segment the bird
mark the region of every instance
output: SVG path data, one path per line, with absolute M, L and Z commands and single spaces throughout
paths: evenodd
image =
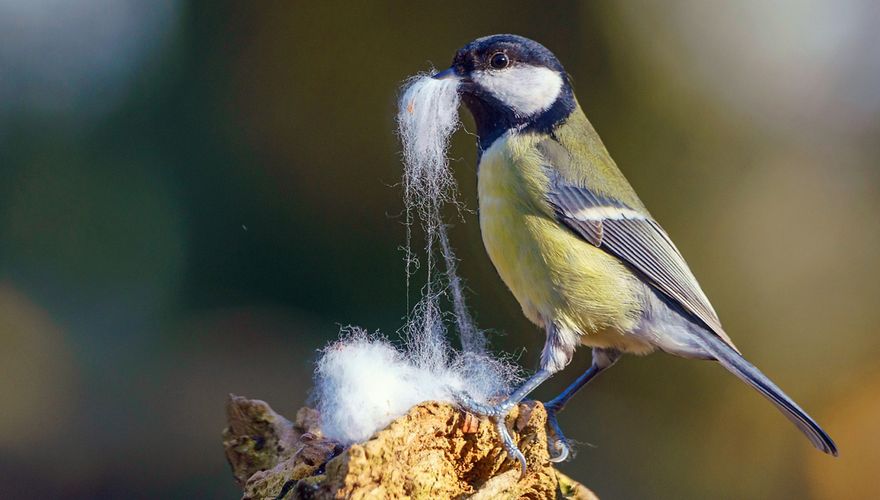
M 494 419 L 506 450 L 525 468 L 525 460 L 504 424 L 504 416 L 542 383 L 567 366 L 579 346 L 591 347 L 592 365 L 556 397 L 546 402 L 551 461 L 566 460 L 572 449 L 559 425 L 557 415 L 576 392 L 627 354 L 643 355 L 659 351 L 689 359 L 714 360 L 773 403 L 819 450 L 837 457 L 838 449 L 831 437 L 800 407 L 756 367 L 747 361 L 723 328 L 720 319 L 672 239 L 649 212 L 610 155 L 573 93 L 572 81 L 555 55 L 540 43 L 518 35 L 500 34 L 475 39 L 457 51 L 449 68 L 432 75 L 435 79 L 457 81 L 456 91 L 475 121 L 478 146 L 478 209 L 481 237 L 492 264 L 520 305 L 525 316 L 547 334 L 537 371 L 497 405 L 480 403 L 463 393 L 456 400 L 467 411 Z

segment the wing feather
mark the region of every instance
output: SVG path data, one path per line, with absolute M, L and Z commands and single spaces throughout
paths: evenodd
M 607 197 L 598 194 L 586 187 L 565 182 L 557 176 L 552 183 L 548 201 L 554 209 L 558 220 L 588 242 L 612 254 L 645 277 L 649 284 L 679 304 L 689 313 L 701 321 L 731 347 L 736 348 L 723 329 L 716 313 L 681 254 L 663 228 L 649 216 Z

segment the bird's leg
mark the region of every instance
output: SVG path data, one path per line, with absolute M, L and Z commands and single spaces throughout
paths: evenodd
M 470 412 L 481 416 L 494 417 L 503 417 L 517 404 L 542 383 L 548 379 L 552 374 L 550 371 L 542 369 L 537 372 L 499 404 L 495 405 L 488 405 L 479 403 L 471 398 L 468 394 L 464 393 L 458 394 L 456 397 L 458 404 L 464 409 Z
M 550 377 L 553 372 L 543 369 L 537 372 L 498 405 L 488 405 L 479 403 L 465 393 L 457 394 L 455 399 L 461 408 L 473 414 L 489 417 L 495 424 L 506 450 L 510 455 L 518 460 L 521 466 L 523 476 L 526 472 L 526 462 L 524 456 L 515 443 L 506 425 L 505 418 L 510 410 L 536 388 Z
M 561 462 L 567 459 L 570 454 L 571 449 L 558 423 L 556 414 L 562 410 L 567 402 L 584 386 L 603 371 L 615 364 L 621 355 L 618 351 L 594 348 L 592 352 L 593 361 L 589 369 L 581 375 L 558 396 L 544 404 L 547 414 L 547 424 L 552 435 L 549 445 L 552 462 Z
M 526 472 L 526 464 L 525 457 L 518 448 L 506 426 L 505 418 L 512 407 L 520 402 L 542 383 L 569 363 L 580 339 L 580 335 L 576 332 L 567 329 L 561 328 L 552 320 L 545 320 L 547 338 L 541 356 L 541 368 L 523 384 L 498 405 L 487 405 L 478 403 L 466 394 L 458 394 L 457 399 L 458 404 L 465 410 L 475 414 L 490 417 L 495 424 L 505 448 L 509 454 L 520 462 L 523 476 Z

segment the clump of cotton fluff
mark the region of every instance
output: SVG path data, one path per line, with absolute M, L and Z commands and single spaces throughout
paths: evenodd
M 398 132 L 402 143 L 405 168 L 403 181 L 407 231 L 406 250 L 407 291 L 411 277 L 419 268 L 425 272 L 421 295 L 401 331 L 405 342 L 398 347 L 382 336 L 368 334 L 362 329 L 344 329 L 341 338 L 323 350 L 316 369 L 316 384 L 313 396 L 320 414 L 324 436 L 344 444 L 364 441 L 417 404 L 427 401 L 454 402 L 457 394 L 466 393 L 480 403 L 490 403 L 507 395 L 519 378 L 514 364 L 495 358 L 488 352 L 484 333 L 476 327 L 465 303 L 462 282 L 457 274 L 455 257 L 442 216 L 442 207 L 456 204 L 456 186 L 447 158 L 450 137 L 459 126 L 457 82 L 453 80 L 437 80 L 424 73 L 406 81 L 399 101 Z M 424 266 L 411 248 L 412 229 L 416 219 L 425 236 Z M 457 327 L 462 349 L 452 349 L 447 336 L 447 324 Z M 443 265 L 442 273 L 437 270 L 437 253 Z M 443 303 L 451 303 L 453 311 L 443 311 Z
M 408 360 L 406 355 L 381 337 L 370 338 L 363 330 L 357 329 L 325 348 L 317 366 L 315 387 L 322 430 L 325 436 L 345 444 L 364 441 L 420 401 L 422 396 L 431 397 L 435 384 L 420 385 L 423 374 Z
M 455 394 L 467 393 L 478 401 L 489 402 L 493 397 L 505 395 L 516 374 L 508 365 L 500 361 L 489 359 L 473 362 L 472 356 L 460 353 L 438 359 L 424 355 L 425 351 L 412 351 L 407 348 L 399 348 L 383 337 L 369 334 L 360 329 L 349 329 L 344 331 L 340 339 L 324 349 L 317 365 L 314 395 L 321 420 L 323 436 L 346 445 L 364 441 L 402 415 L 415 405 L 427 401 L 454 402 Z

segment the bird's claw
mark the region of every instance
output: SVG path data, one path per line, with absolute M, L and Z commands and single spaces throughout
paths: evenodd
M 510 434 L 503 417 L 499 418 L 493 418 L 497 430 L 502 440 L 503 445 L 508 454 L 519 462 L 521 469 L 521 478 L 526 476 L 527 470 L 527 464 L 524 454 L 521 452 Z
M 525 476 L 527 472 L 527 463 L 524 454 L 520 451 L 509 430 L 506 424 L 506 417 L 513 405 L 506 402 L 495 406 L 488 405 L 477 402 L 471 396 L 466 393 L 457 393 L 455 397 L 456 402 L 460 408 L 475 415 L 487 417 L 492 420 L 501 439 L 504 448 L 510 457 L 518 461 L 521 468 L 521 477 Z
M 571 448 L 560 427 L 556 416 L 557 408 L 551 404 L 547 404 L 545 408 L 547 412 L 547 426 L 549 430 L 548 441 L 548 450 L 550 454 L 549 460 L 554 463 L 566 461 L 571 455 Z
M 555 448 L 556 454 L 551 454 L 549 461 L 553 463 L 558 463 L 566 461 L 571 454 L 571 448 L 565 439 L 553 439 L 548 445 L 548 450 L 553 451 Z

